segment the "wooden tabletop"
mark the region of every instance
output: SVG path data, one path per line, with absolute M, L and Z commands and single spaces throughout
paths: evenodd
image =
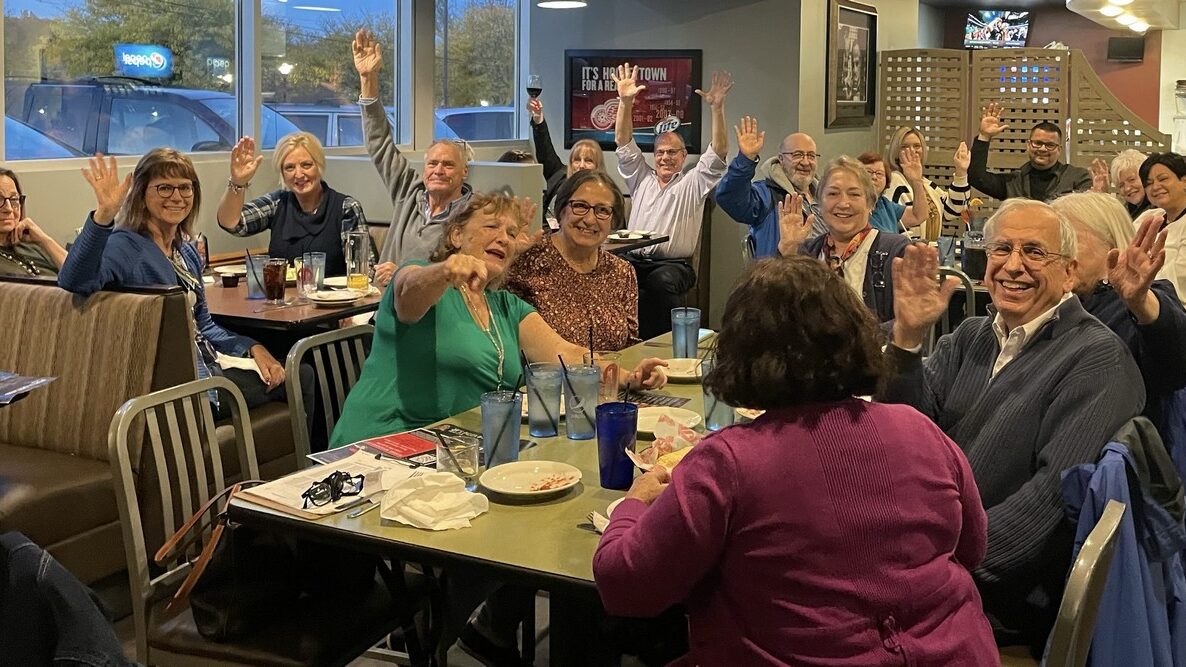
M 671 237 L 664 235 L 650 237 L 631 240 L 607 240 L 604 244 L 606 250 L 616 255 L 622 255 L 635 250 L 659 244 L 668 241 Z
M 263 300 L 247 300 L 246 280 L 240 280 L 239 286 L 225 289 L 220 283 L 206 285 L 205 294 L 210 313 L 219 323 L 233 327 L 240 326 L 285 330 L 300 330 L 333 323 L 340 319 L 377 310 L 382 293 L 365 297 L 349 306 L 326 308 L 307 303 L 298 303 L 297 290 L 291 286 L 286 289 L 286 297 L 292 305 L 282 307 L 269 305 Z

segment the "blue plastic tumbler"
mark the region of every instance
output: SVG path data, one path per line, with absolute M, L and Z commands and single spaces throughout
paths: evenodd
M 596 422 L 600 479 L 601 486 L 606 489 L 625 490 L 632 485 L 634 471 L 633 464 L 626 454 L 626 449 L 633 449 L 636 441 L 638 408 L 635 404 L 624 402 L 611 402 L 602 404 L 596 408 Z
M 559 363 L 533 363 L 528 366 L 526 374 L 528 411 L 528 424 L 529 432 L 532 437 L 557 437 L 560 416 L 561 376 Z
M 716 431 L 733 424 L 735 416 L 734 408 L 728 405 L 709 392 L 702 384 L 703 400 L 703 412 L 705 428 L 710 431 Z M 709 354 L 701 362 L 701 377 L 707 377 L 715 365 L 715 355 Z
M 269 261 L 270 257 L 265 254 L 251 254 L 246 259 L 246 265 L 248 294 L 247 298 L 252 300 L 265 298 L 263 274 L 264 276 L 264 265 Z
M 595 434 L 595 412 L 598 402 L 600 383 L 600 368 L 595 365 L 566 366 L 566 379 L 564 383 L 566 436 L 571 440 L 591 440 Z
M 488 469 L 504 463 L 517 461 L 519 456 L 519 442 L 521 414 L 521 394 L 516 391 L 494 391 L 481 394 L 481 415 L 483 442 L 486 459 L 486 465 Z
M 678 307 L 672 309 L 671 315 L 673 350 L 673 358 L 697 358 L 701 312 L 698 308 Z

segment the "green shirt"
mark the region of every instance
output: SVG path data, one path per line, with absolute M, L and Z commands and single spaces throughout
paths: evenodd
M 11 276 L 32 276 L 25 264 L 32 264 L 39 273 L 35 274 L 44 277 L 53 277 L 57 275 L 58 268 L 52 261 L 37 245 L 30 243 L 19 243 L 14 246 L 0 246 L 0 275 Z M 13 261 L 6 255 L 14 255 L 22 261 Z
M 338 447 L 367 438 L 418 428 L 479 406 L 482 393 L 499 389 L 498 357 L 490 337 L 478 327 L 457 288 L 450 286 L 435 305 L 415 324 L 403 324 L 395 315 L 393 281 L 385 291 L 376 316 L 372 348 L 357 383 L 351 390 L 330 440 L 330 447 Z M 519 351 L 519 323 L 535 309 L 513 294 L 500 290 L 486 292 L 493 324 L 497 327 L 504 349 L 503 389 L 512 388 L 522 373 Z

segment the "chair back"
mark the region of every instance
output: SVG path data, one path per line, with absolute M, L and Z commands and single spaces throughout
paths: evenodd
M 313 464 L 306 456 L 311 452 L 310 441 L 309 420 L 302 397 L 304 388 L 300 376 L 300 367 L 306 356 L 311 355 L 315 378 L 316 395 L 322 408 L 327 439 L 341 414 L 346 395 L 357 381 L 369 350 L 374 328 L 370 325 L 360 325 L 314 335 L 300 340 L 290 351 L 286 360 L 286 387 L 296 451 L 298 469 Z
M 241 479 L 258 479 L 258 466 L 247 407 L 239 388 L 223 377 L 213 377 L 154 392 L 127 401 L 116 413 L 110 425 L 108 455 L 115 483 L 132 598 L 138 662 L 149 663 L 147 636 L 149 614 L 152 604 L 174 591 L 190 568 L 190 561 L 201 549 L 205 539 L 197 539 L 190 548 L 178 551 L 175 559 L 159 567 L 149 563 L 164 536 L 170 536 L 204 503 L 227 486 L 229 477 L 218 442 L 208 391 L 218 390 L 230 405 Z M 151 460 L 156 488 L 137 488 L 138 475 L 133 472 L 137 460 L 132 446 L 133 434 L 143 434 L 143 456 Z M 160 510 L 158 526 L 145 525 L 143 517 L 156 515 L 156 511 L 142 512 L 153 502 Z
M 1050 667 L 1084 667 L 1088 659 L 1101 599 L 1104 592 L 1116 545 L 1115 539 L 1127 505 L 1110 499 L 1099 520 L 1086 539 L 1071 570 L 1048 646 L 1045 666 Z
M 941 266 L 939 270 L 940 281 L 949 276 L 957 277 L 961 281 L 965 296 L 965 318 L 970 318 L 976 316 L 976 306 L 974 284 L 971 278 L 965 273 L 953 267 Z M 930 331 L 924 349 L 927 354 L 931 352 L 938 337 L 951 332 L 952 328 L 948 319 L 947 310 L 941 319 Z M 941 329 L 937 332 L 936 327 Z

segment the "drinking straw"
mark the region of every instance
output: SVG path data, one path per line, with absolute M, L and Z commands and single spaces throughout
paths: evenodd
M 509 409 L 501 425 L 495 432 L 496 433 L 495 442 L 491 445 L 490 450 L 487 454 L 487 459 L 488 467 L 490 462 L 494 460 L 494 456 L 503 434 L 509 427 L 512 417 L 517 420 L 521 417 L 516 414 L 512 414 L 513 409 Z M 518 387 L 523 381 L 522 371 L 519 377 L 519 381 L 515 386 L 514 392 L 518 394 Z
M 450 447 L 441 434 L 436 431 L 432 431 L 443 447 L 447 455 L 455 468 L 460 472 L 471 476 L 474 472 L 469 471 L 462 467 L 452 452 Z
M 553 417 L 547 405 L 537 391 L 536 394 L 537 400 L 539 400 L 552 429 L 558 432 L 559 423 L 557 418 Z M 521 363 L 522 367 L 522 372 L 527 375 L 533 375 L 529 367 L 530 363 L 524 352 L 520 350 Z
M 582 420 L 590 421 L 587 413 L 584 408 L 580 398 L 575 391 L 567 374 L 566 367 L 562 355 L 558 354 L 562 376 L 572 398 L 572 405 L 567 407 L 580 413 Z
M 595 363 L 593 331 L 593 327 L 590 315 L 590 323 L 588 329 L 588 346 L 590 358 L 590 363 Z
M 258 266 L 256 264 L 253 260 L 249 249 L 245 249 L 246 257 L 246 268 L 255 276 L 258 286 L 259 284 L 262 290 L 263 282 L 262 276 L 257 271 Z

